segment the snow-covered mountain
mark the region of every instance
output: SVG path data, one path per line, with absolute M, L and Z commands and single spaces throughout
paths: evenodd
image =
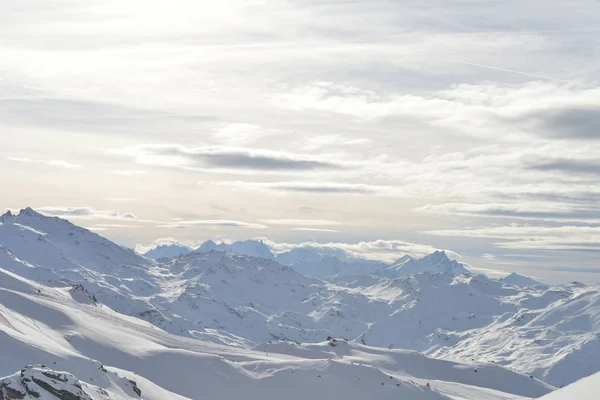
M 193 250 L 194 252 L 203 253 L 214 251 L 236 254 L 241 254 L 253 257 L 257 257 L 267 259 L 274 259 L 274 256 L 266 244 L 261 240 L 255 240 L 237 241 L 230 244 L 222 242 L 218 244 L 211 240 L 205 242 L 199 247 Z
M 329 336 L 347 339 L 354 343 L 397 349 L 414 349 L 434 357 L 456 360 L 474 360 L 508 366 L 558 386 L 563 385 L 600 370 L 600 358 L 591 356 L 599 350 L 600 287 L 575 284 L 554 287 L 517 285 L 474 274 L 442 252 L 436 252 L 422 259 L 404 257 L 392 265 L 376 265 L 369 269 L 362 265 L 337 259 L 331 263 L 346 271 L 343 275 L 332 273 L 321 279 L 302 275 L 295 268 L 302 262 L 319 262 L 332 255 L 296 251 L 281 259 L 262 258 L 221 252 L 217 245 L 206 244 L 203 249 L 169 259 L 151 260 L 61 219 L 45 217 L 27 208 L 17 215 L 7 214 L 0 218 L 0 267 L 16 276 L 58 288 L 69 287 L 68 297 L 82 306 L 103 305 L 123 314 L 144 320 L 165 331 L 182 337 L 249 349 L 271 340 L 319 343 Z M 248 241 L 234 247 L 240 252 L 245 249 L 263 254 L 262 242 Z M 24 364 L 4 373 L 10 375 Z M 46 362 L 28 359 L 27 364 Z M 293 267 L 282 265 L 279 261 L 291 263 Z
M 47 268 L 64 270 L 82 267 L 102 273 L 107 272 L 113 272 L 124 265 L 148 265 L 149 261 L 128 248 L 120 246 L 86 229 L 77 226 L 66 220 L 56 217 L 46 217 L 30 208 L 25 208 L 18 215 L 13 215 L 10 211 L 0 217 L 0 244 L 9 250 L 20 259 L 29 263 Z
M 516 273 L 512 273 L 507 276 L 501 279 L 501 281 L 514 286 L 528 287 L 529 286 L 547 286 L 529 277 Z
M 264 343 L 253 349 L 234 348 L 168 334 L 147 322 L 120 314 L 101 304 L 82 303 L 74 299 L 69 288 L 43 286 L 0 268 L 0 347 L 2 351 L 0 377 L 0 399 L 81 400 L 127 400 L 140 398 L 152 400 L 212 399 L 216 400 L 285 398 L 292 400 L 339 398 L 354 400 L 370 398 L 375 394 L 381 400 L 404 398 L 415 400 L 499 400 L 538 397 L 553 391 L 553 387 L 527 376 L 493 364 L 473 362 L 461 363 L 432 359 L 415 352 L 374 348 L 338 340 L 308 345 L 289 343 Z
M 176 257 L 180 255 L 186 254 L 194 250 L 193 248 L 183 245 L 173 244 L 168 245 L 160 245 L 153 248 L 147 252 L 142 254 L 146 257 L 157 260 L 164 258 L 171 258 Z
M 374 274 L 388 267 L 385 263 L 375 260 L 370 260 L 353 257 L 342 249 L 328 248 L 299 247 L 277 255 L 276 260 L 282 264 L 286 265 L 305 275 L 322 279 L 333 277 L 343 277 Z
M 421 259 L 415 259 L 409 256 L 404 256 L 391 265 L 385 272 L 385 275 L 391 277 L 398 277 L 424 273 L 447 274 L 457 275 L 466 274 L 470 274 L 470 271 L 466 269 L 463 265 L 454 260 L 450 260 L 444 251 L 435 251 L 435 252 Z
M 156 260 L 164 258 L 172 258 L 190 253 L 190 252 L 203 253 L 214 251 L 233 254 L 241 254 L 249 256 L 270 259 L 274 259 L 275 257 L 267 245 L 263 241 L 257 240 L 238 241 L 231 243 L 222 242 L 218 244 L 212 240 L 208 240 L 198 247 L 194 248 L 184 245 L 174 243 L 166 245 L 159 245 L 144 253 L 143 256 Z

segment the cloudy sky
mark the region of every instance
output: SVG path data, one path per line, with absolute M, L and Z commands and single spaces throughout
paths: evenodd
M 435 248 L 450 249 L 479 271 L 523 273 L 550 282 L 600 280 L 600 5 L 597 0 L 419 0 L 224 0 L 220 1 L 176 0 L 10 0 L 0 2 L 0 180 L 2 208 L 32 207 L 73 220 L 127 246 L 149 245 L 158 239 L 170 238 L 194 244 L 210 238 L 231 240 L 264 237 L 280 245 L 313 241 L 331 243 L 388 259 L 407 251 L 418 255 Z

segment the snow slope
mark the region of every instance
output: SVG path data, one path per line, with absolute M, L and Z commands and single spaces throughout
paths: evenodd
M 61 219 L 45 217 L 26 208 L 17 216 L 8 214 L 0 218 L 0 268 L 47 286 L 69 287 L 69 298 L 83 305 L 103 304 L 120 313 L 142 319 L 169 333 L 244 348 L 252 348 L 271 339 L 298 342 L 320 342 L 330 335 L 371 346 L 413 349 L 438 358 L 491 362 L 511 367 L 560 387 L 600 370 L 600 360 L 589 355 L 598 353 L 600 309 L 600 286 L 523 287 L 473 274 L 440 251 L 420 260 L 407 257 L 384 269 L 376 268 L 375 276 L 351 274 L 323 280 L 305 276 L 275 260 L 211 251 L 211 243 L 204 246 L 204 252 L 193 252 L 166 260 L 155 261 L 138 255 L 95 234 Z M 288 261 L 317 259 L 324 256 L 298 251 L 289 256 Z M 261 249 L 264 243 L 247 241 L 235 248 Z M 357 266 L 355 272 L 364 272 L 364 266 Z M 352 264 L 343 261 L 345 269 Z
M 285 398 L 295 400 L 336 398 L 357 399 L 369 398 L 376 394 L 378 399 L 410 398 L 416 400 L 521 399 L 527 397 L 539 397 L 553 389 L 539 381 L 496 365 L 475 363 L 464 364 L 430 359 L 417 353 L 393 351 L 340 342 L 333 347 L 328 343 L 305 346 L 286 343 L 271 343 L 255 350 L 227 347 L 169 334 L 144 321 L 122 315 L 100 304 L 89 304 L 75 301 L 69 288 L 55 288 L 39 285 L 0 268 L 0 346 L 2 353 L 0 376 L 6 376 L 0 387 L 18 390 L 28 387 L 45 395 L 42 399 L 58 399 L 43 391 L 45 381 L 55 389 L 77 391 L 81 399 L 121 399 L 136 398 L 138 388 L 143 399 L 244 399 Z M 29 367 L 15 374 L 27 364 L 41 364 Z M 38 380 L 25 381 L 22 376 Z
M 542 400 L 590 400 L 599 398 L 600 388 L 600 373 L 580 380 L 573 384 L 542 397 Z

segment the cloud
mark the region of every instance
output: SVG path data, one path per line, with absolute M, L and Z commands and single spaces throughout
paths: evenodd
M 539 226 L 515 225 L 483 227 L 482 228 L 462 229 L 429 230 L 423 233 L 431 235 L 455 237 L 494 239 L 501 240 L 495 243 L 496 247 L 508 249 L 562 250 L 581 251 L 600 251 L 600 226 Z
M 368 138 L 349 138 L 339 134 L 329 134 L 331 135 L 310 136 L 304 137 L 305 144 L 303 149 L 310 150 L 316 150 L 329 147 L 334 147 L 336 148 L 342 146 L 346 147 L 363 146 L 370 146 L 373 142 L 373 140 Z
M 600 106 L 597 102 L 595 105 L 585 104 L 578 107 L 574 105 L 561 108 L 550 109 L 530 117 L 535 119 L 543 132 L 549 136 L 554 138 L 573 139 L 600 140 L 600 132 L 597 130 L 600 125 Z M 600 101 L 600 96 L 597 96 L 597 100 Z
M 197 243 L 186 242 L 170 237 L 160 238 L 155 240 L 152 244 L 145 246 L 141 244 L 136 244 L 135 251 L 139 254 L 144 254 L 154 249 L 159 246 L 167 246 L 174 245 L 187 247 L 193 249 L 197 247 Z
M 261 219 L 260 222 L 271 225 L 290 225 L 295 226 L 293 225 L 302 226 L 323 226 L 342 225 L 342 223 L 336 221 L 315 219 L 309 219 L 311 220 L 303 219 Z
M 326 243 L 310 242 L 306 242 L 297 244 L 283 243 L 279 243 L 262 238 L 266 245 L 275 253 L 281 253 L 298 248 L 312 248 L 327 251 L 335 250 L 342 251 L 350 258 L 363 258 L 383 261 L 388 262 L 393 262 L 403 255 L 409 254 L 415 257 L 422 257 L 430 254 L 437 250 L 442 250 L 428 245 L 417 244 L 398 240 L 378 240 L 367 242 L 366 241 L 355 243 L 331 242 Z M 448 254 L 457 257 L 461 257 L 456 253 L 445 249 Z
M 541 161 L 527 166 L 528 169 L 547 172 L 547 171 L 564 173 L 570 175 L 578 176 L 591 174 L 600 177 L 600 164 L 597 160 L 573 159 L 553 159 L 555 160 Z M 598 133 L 599 138 L 600 140 L 600 133 Z M 598 112 L 600 113 L 600 108 Z
M 126 176 L 132 177 L 130 176 L 137 176 L 146 174 L 146 171 L 140 170 L 115 170 L 110 173 L 117 175 Z
M 292 193 L 323 194 L 352 194 L 363 195 L 391 193 L 393 189 L 388 187 L 375 185 L 327 182 L 255 182 L 233 181 L 222 181 L 216 183 L 222 185 L 251 189 L 265 190 Z
M 266 225 L 254 223 L 251 223 L 233 220 L 178 220 L 170 222 L 157 226 L 160 228 L 204 228 L 227 227 L 239 228 L 258 229 L 263 229 L 268 228 Z
M 139 228 L 142 226 L 138 225 L 118 224 L 96 224 L 91 227 L 96 228 L 107 228 L 105 229 L 114 228 Z
M 460 203 L 449 203 L 438 205 L 432 205 L 430 204 L 417 208 L 416 211 L 450 215 L 457 215 L 474 216 L 494 218 L 505 218 L 567 222 L 565 221 L 592 222 L 600 222 L 600 208 L 596 204 L 571 202 L 573 203 L 566 203 L 557 201 L 551 202 L 529 202 L 522 200 L 518 203 L 488 203 L 482 204 Z
M 489 137 L 503 135 L 508 139 L 518 136 L 537 136 L 547 138 L 582 139 L 600 139 L 596 128 L 600 122 L 600 88 L 595 86 L 535 81 L 517 85 L 511 85 L 495 83 L 456 84 L 444 89 L 420 95 L 404 93 L 385 93 L 329 82 L 318 82 L 276 95 L 271 102 L 278 107 L 299 111 L 313 111 L 348 115 L 360 119 L 371 121 L 394 116 L 427 124 L 434 127 L 443 128 L 465 135 Z
M 59 167 L 69 169 L 77 169 L 81 168 L 81 166 L 73 164 L 63 160 L 35 160 L 27 158 L 11 157 L 7 157 L 8 160 L 18 162 L 34 164 L 41 164 L 55 167 Z
M 104 199 L 112 202 L 137 202 L 141 200 L 137 198 L 118 197 L 108 197 Z
M 299 111 L 310 110 L 347 115 L 366 120 L 373 120 L 393 115 L 412 114 L 408 111 L 411 107 L 415 115 L 428 112 L 429 107 L 442 107 L 446 100 L 409 95 L 392 94 L 382 95 L 370 90 L 362 89 L 357 87 L 326 82 L 317 82 L 310 85 L 296 88 L 287 93 L 280 93 L 273 97 L 272 104 L 279 107 Z
M 90 207 L 40 207 L 35 209 L 39 213 L 51 216 L 65 217 L 72 219 L 100 219 L 121 220 L 134 221 L 138 219 L 133 213 L 122 213 L 112 210 L 97 210 Z
M 212 139 L 219 143 L 231 146 L 242 146 L 256 141 L 266 136 L 277 134 L 280 132 L 268 130 L 258 125 L 246 123 L 222 123 L 215 126 L 211 135 Z
M 300 231 L 319 232 L 338 233 L 341 231 L 337 230 L 329 229 L 319 228 L 292 228 L 291 231 Z
M 195 169 L 248 170 L 262 172 L 303 172 L 344 169 L 348 166 L 320 158 L 270 150 L 258 150 L 246 148 L 224 147 L 217 146 L 209 147 L 188 148 L 178 145 L 142 145 L 132 149 L 116 152 L 132 155 L 137 163 L 142 164 L 193 170 Z

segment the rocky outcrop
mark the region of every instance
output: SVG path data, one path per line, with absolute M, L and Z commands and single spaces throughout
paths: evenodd
M 110 395 L 103 389 L 80 381 L 73 375 L 67 372 L 63 372 L 55 371 L 43 365 L 31 365 L 26 367 L 19 372 L 9 377 L 0 380 L 0 400 L 32 400 L 37 399 L 78 400 L 111 399 Z M 133 391 L 132 398 L 141 398 L 141 391 L 138 387 L 136 382 L 131 380 L 126 380 L 107 370 L 102 367 L 98 370 L 102 373 L 111 375 L 112 378 L 123 379 L 124 386 L 129 387 Z M 89 394 L 93 392 L 94 398 Z

